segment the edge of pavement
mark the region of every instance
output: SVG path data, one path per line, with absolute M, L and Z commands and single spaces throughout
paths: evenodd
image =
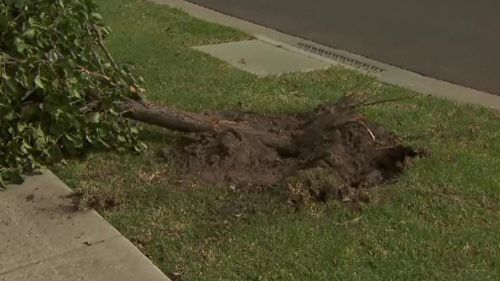
M 409 89 L 422 94 L 426 94 L 459 102 L 478 105 L 492 109 L 500 110 L 500 96 L 426 76 L 387 64 L 339 49 L 332 48 L 312 41 L 293 36 L 253 23 L 231 16 L 182 0 L 147 0 L 159 4 L 164 4 L 184 11 L 192 16 L 214 23 L 227 26 L 241 30 L 252 35 L 259 40 L 310 57 L 318 59 L 333 65 L 340 65 L 374 77 L 383 82 Z

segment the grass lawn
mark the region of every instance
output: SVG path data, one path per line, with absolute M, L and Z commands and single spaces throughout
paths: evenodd
M 295 212 L 287 203 L 285 198 L 271 192 L 234 191 L 228 187 L 197 186 L 183 187 L 175 182 L 172 167 L 157 161 L 154 155 L 158 149 L 167 145 L 173 136 L 169 131 L 149 127 L 142 133 L 150 149 L 141 155 L 107 152 L 91 153 L 85 161 L 72 161 L 53 169 L 71 187 L 92 196 L 117 199 L 120 204 L 100 211 L 103 216 L 129 239 L 167 274 L 179 280 L 478 280 L 500 280 L 500 114 L 483 108 L 455 104 L 385 84 L 348 70 L 338 68 L 304 74 L 294 74 L 277 77 L 259 78 L 236 69 L 218 60 L 192 50 L 190 46 L 243 39 L 249 37 L 237 31 L 195 19 L 180 11 L 138 0 L 99 0 L 98 4 L 105 19 L 114 31 L 108 43 L 117 60 L 134 64 L 138 72 L 144 76 L 150 99 L 158 103 L 195 111 L 227 109 L 239 109 L 263 112 L 287 112 L 307 110 L 321 103 L 334 100 L 345 93 L 355 92 L 378 99 L 397 97 L 410 97 L 397 102 L 377 105 L 364 109 L 367 115 L 398 133 L 408 144 L 431 151 L 429 156 L 419 161 L 396 183 L 373 192 L 371 203 L 364 205 L 362 213 L 357 213 L 338 202 L 313 205 Z

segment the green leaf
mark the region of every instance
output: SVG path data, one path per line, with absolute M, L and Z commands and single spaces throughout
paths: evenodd
M 24 53 L 25 50 L 27 46 L 26 44 L 21 38 L 17 37 L 14 41 L 14 44 L 18 53 Z
M 95 124 L 99 123 L 100 119 L 100 114 L 95 112 L 93 113 L 91 113 L 87 115 L 87 122 Z
M 45 87 L 42 81 L 41 82 L 41 78 L 40 75 L 37 75 L 34 80 L 35 85 L 39 88 L 44 89 L 45 89 Z
M 78 90 L 74 89 L 71 89 L 68 91 L 69 93 L 72 97 L 80 99 L 81 97 L 81 96 Z
M 23 9 L 23 8 L 28 0 L 14 0 L 15 6 L 15 7 L 19 9 Z
M 0 159 L 0 188 L 9 182 L 22 180 L 21 175 L 49 162 L 62 160 L 65 155 L 80 155 L 90 146 L 96 146 L 122 150 L 141 150 L 142 146 L 138 139 L 138 129 L 123 119 L 116 105 L 130 96 L 128 90 L 130 84 L 140 86 L 142 79 L 137 79 L 132 75 L 128 66 L 120 64 L 118 72 L 114 69 L 106 55 L 100 51 L 98 34 L 87 31 L 86 25 L 95 23 L 104 36 L 110 32 L 109 28 L 101 24 L 102 18 L 92 0 L 0 0 L 0 45 L 6 48 L 0 48 L 0 59 L 17 62 L 4 65 L 0 71 Z
M 14 112 L 12 111 L 11 111 L 7 113 L 3 116 L 3 119 L 7 121 L 11 121 L 15 119 L 16 117 Z
M 30 40 L 34 38 L 35 36 L 35 30 L 33 29 L 29 29 L 27 30 L 23 33 L 23 37 L 25 37 Z
M 102 20 L 102 16 L 98 13 L 95 12 L 91 13 L 92 18 L 96 20 L 100 21 Z

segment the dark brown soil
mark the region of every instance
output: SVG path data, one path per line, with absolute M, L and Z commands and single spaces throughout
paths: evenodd
M 285 186 L 292 196 L 299 196 L 293 200 L 301 200 L 305 197 L 321 201 L 334 197 L 346 201 L 353 197 L 363 200 L 362 190 L 393 180 L 407 168 L 408 160 L 419 155 L 415 150 L 402 144 L 397 136 L 365 118 L 355 111 L 360 105 L 344 100 L 335 104 L 322 106 L 311 112 L 299 114 L 283 115 L 262 115 L 250 113 L 228 112 L 205 115 L 206 120 L 217 120 L 220 129 L 207 132 L 193 133 L 184 135 L 177 145 L 161 153 L 167 158 L 175 160 L 181 167 L 182 172 L 191 177 L 195 177 L 206 183 L 217 184 L 230 184 L 249 186 Z

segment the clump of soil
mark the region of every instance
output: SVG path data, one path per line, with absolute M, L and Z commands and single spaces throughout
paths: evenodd
M 344 201 L 363 197 L 360 191 L 395 179 L 407 167 L 409 159 L 416 157 L 419 153 L 402 143 L 397 136 L 359 114 L 356 109 L 361 105 L 347 98 L 337 103 L 321 106 L 311 112 L 286 115 L 261 115 L 252 113 L 228 112 L 205 115 L 206 120 L 217 120 L 213 130 L 184 135 L 178 145 L 162 152 L 164 156 L 177 162 L 186 175 L 195 176 L 204 182 L 214 184 L 227 183 L 249 186 L 285 186 L 293 197 L 303 194 L 302 199 L 306 197 L 319 201 L 325 201 L 329 198 L 337 198 Z
M 81 189 L 66 196 L 67 198 L 71 199 L 72 206 L 77 210 L 85 211 L 89 209 L 93 209 L 98 211 L 105 210 L 110 210 L 115 208 L 120 205 L 120 197 L 118 193 L 111 190 L 105 189 L 101 189 L 96 186 L 87 186 L 86 189 Z

